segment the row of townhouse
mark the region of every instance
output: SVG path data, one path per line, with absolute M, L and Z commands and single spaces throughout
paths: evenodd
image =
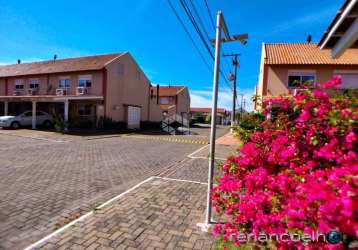
M 329 81 L 333 76 L 340 75 L 342 78 L 342 89 L 358 89 L 358 0 L 346 0 L 337 13 L 327 30 L 323 35 L 319 43 L 313 43 L 309 42 L 303 43 L 263 43 L 262 46 L 259 79 L 254 94 L 263 98 L 268 98 L 274 96 L 289 94 L 294 94 L 301 89 L 303 84 L 315 88 L 317 83 Z M 253 104 L 255 110 L 261 109 L 261 100 L 256 98 Z
M 211 117 L 212 110 L 211 108 L 199 107 L 192 107 L 191 106 L 190 111 L 191 118 L 193 118 L 200 123 L 204 123 L 207 118 Z M 228 125 L 230 122 L 231 112 L 223 108 L 217 108 L 217 115 L 216 124 L 221 125 Z
M 125 123 L 128 128 L 138 128 L 141 122 L 161 122 L 164 111 L 159 103 L 159 94 L 166 93 L 165 87 L 153 88 L 149 80 L 130 54 L 130 52 L 72 58 L 59 60 L 54 57 L 54 60 L 28 63 L 21 63 L 10 65 L 0 66 L 0 104 L 0 113 L 6 115 L 15 114 L 27 110 L 32 110 L 33 121 L 36 121 L 36 111 L 39 110 L 47 112 L 55 116 L 62 117 L 66 123 L 75 117 L 87 120 L 98 120 L 102 117 L 110 118 L 114 121 Z M 175 96 L 178 112 L 188 112 L 190 105 L 190 98 L 187 98 L 185 105 L 177 102 L 182 99 Z M 187 87 L 182 87 L 185 96 L 189 96 Z M 32 127 L 36 129 L 36 122 L 32 122 Z
M 178 114 L 185 117 L 189 114 L 190 110 L 190 96 L 188 88 L 185 86 L 160 86 L 159 89 L 157 84 L 157 87 L 152 87 L 152 94 L 153 98 L 158 99 L 158 103 L 163 111 L 166 115 Z

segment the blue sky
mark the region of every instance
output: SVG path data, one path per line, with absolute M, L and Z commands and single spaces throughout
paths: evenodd
M 15 0 L 0 0 L 0 64 L 15 63 L 19 57 L 23 61 L 44 60 L 52 58 L 55 53 L 60 58 L 125 51 L 129 51 L 141 66 L 153 83 L 186 85 L 190 88 L 192 99 L 192 106 L 210 106 L 212 79 L 212 74 L 201 60 L 183 29 L 169 7 L 167 0 L 101 0 L 73 1 L 65 0 L 57 1 L 39 0 L 35 1 Z M 222 9 L 231 33 L 249 33 L 248 45 L 244 46 L 237 43 L 223 45 L 225 52 L 241 53 L 240 66 L 238 73 L 238 92 L 244 94 L 248 100 L 258 80 L 260 53 L 262 42 L 304 42 L 308 34 L 312 34 L 314 42 L 317 42 L 344 0 L 326 0 L 322 1 L 308 0 L 289 1 L 285 0 L 207 0 L 212 12 Z M 177 0 L 171 0 L 209 63 L 214 65 L 190 24 Z M 221 79 L 220 83 L 219 106 L 230 108 L 231 95 L 228 85 Z M 193 0 L 202 18 L 210 36 L 215 37 L 203 0 Z M 229 68 L 229 58 L 222 61 L 223 72 L 227 73 Z

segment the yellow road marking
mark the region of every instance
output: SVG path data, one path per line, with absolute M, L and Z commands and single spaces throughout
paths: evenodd
M 133 138 L 142 139 L 159 140 L 167 141 L 172 142 L 184 143 L 193 144 L 204 144 L 202 145 L 208 144 L 208 142 L 203 140 L 193 140 L 178 138 L 173 138 L 154 136 L 147 136 L 132 134 L 125 134 L 124 136 Z

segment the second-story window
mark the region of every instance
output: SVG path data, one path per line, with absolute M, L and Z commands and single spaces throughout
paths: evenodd
M 289 73 L 288 80 L 288 87 L 291 88 L 295 88 L 314 87 L 315 85 L 315 74 L 313 73 Z
M 38 89 L 39 87 L 39 80 L 37 79 L 30 79 L 29 82 L 29 88 L 32 89 Z
M 62 77 L 64 78 L 60 78 L 59 81 L 58 87 L 62 89 L 66 89 L 70 88 L 70 78 Z
M 79 76 L 78 85 L 78 87 L 84 87 L 88 88 L 92 86 L 92 77 L 89 75 L 85 76 Z
M 15 80 L 15 88 L 16 90 L 20 90 L 24 89 L 24 80 L 22 79 L 19 79 Z

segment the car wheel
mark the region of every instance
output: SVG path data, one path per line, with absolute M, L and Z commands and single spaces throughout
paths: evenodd
M 45 120 L 43 124 L 43 125 L 47 128 L 51 127 L 52 123 L 50 120 Z
M 11 128 L 16 129 L 20 128 L 20 123 L 15 121 L 16 122 L 12 122 L 11 124 Z

